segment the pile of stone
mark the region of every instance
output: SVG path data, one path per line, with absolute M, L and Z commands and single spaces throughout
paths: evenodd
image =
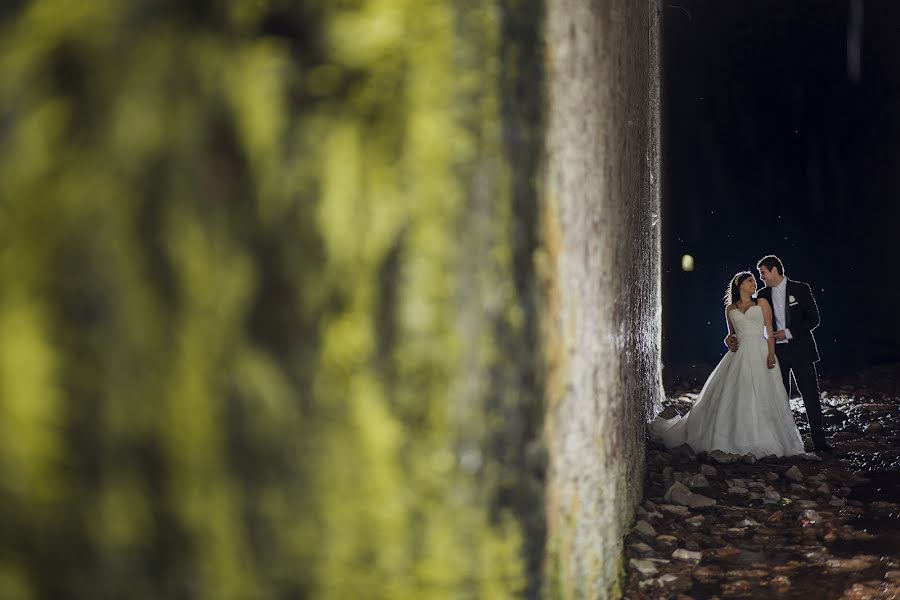
M 652 443 L 648 446 L 648 464 L 644 503 L 638 508 L 636 522 L 625 540 L 627 582 L 625 598 L 640 598 L 823 597 L 823 581 L 834 581 L 830 589 L 835 598 L 882 598 L 896 592 L 900 598 L 900 557 L 866 552 L 867 545 L 875 536 L 852 525 L 863 514 L 900 515 L 900 505 L 891 502 L 865 503 L 852 497 L 853 488 L 868 483 L 836 458 L 823 459 L 814 455 L 785 458 L 732 455 L 718 451 L 696 455 L 686 446 L 669 450 Z

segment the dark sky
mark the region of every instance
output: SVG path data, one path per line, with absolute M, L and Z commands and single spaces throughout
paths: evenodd
M 810 283 L 820 307 L 822 325 L 815 331 L 823 359 L 818 368 L 822 374 L 838 373 L 868 365 L 900 362 L 900 43 L 900 1 L 685 0 L 665 3 L 663 46 L 663 321 L 663 358 L 666 363 L 702 361 L 714 365 L 724 351 L 723 291 L 731 276 L 739 270 L 752 269 L 761 256 L 773 252 L 784 261 L 788 277 Z M 695 257 L 695 271 L 683 273 L 680 264 L 683 253 Z

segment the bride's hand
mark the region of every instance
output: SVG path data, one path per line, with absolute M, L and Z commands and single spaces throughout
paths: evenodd
M 767 357 L 767 359 L 766 363 L 768 368 L 771 369 L 775 367 L 776 362 L 774 353 L 769 353 Z

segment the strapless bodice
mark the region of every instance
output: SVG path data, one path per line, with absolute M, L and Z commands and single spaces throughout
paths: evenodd
M 732 309 L 729 314 L 732 326 L 739 340 L 744 340 L 754 338 L 762 339 L 764 323 L 762 308 L 758 305 L 754 305 L 748 308 L 746 312 L 742 312 L 738 309 Z

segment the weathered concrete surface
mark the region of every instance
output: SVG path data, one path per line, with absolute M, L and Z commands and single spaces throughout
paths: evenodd
M 547 156 L 543 223 L 546 270 L 544 297 L 546 307 L 545 342 L 549 367 L 546 431 L 550 459 L 547 494 L 547 597 L 583 598 L 615 597 L 621 593 L 622 538 L 641 494 L 645 418 L 661 396 L 659 363 L 660 317 L 659 282 L 658 36 L 659 8 L 656 2 L 558 0 L 547 5 Z

